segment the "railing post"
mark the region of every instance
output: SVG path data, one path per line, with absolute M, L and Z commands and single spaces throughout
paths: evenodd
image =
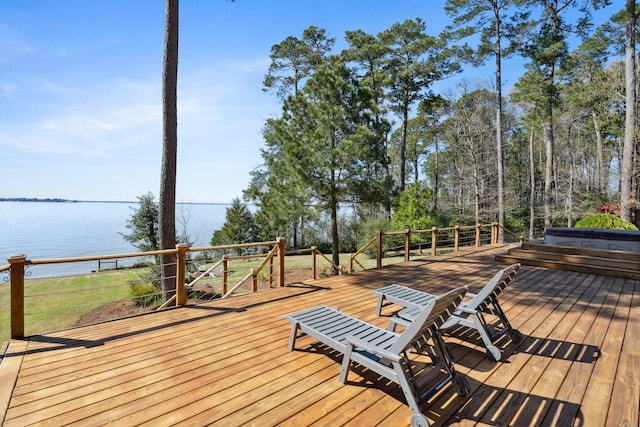
M 316 245 L 311 247 L 312 259 L 312 276 L 313 280 L 317 280 L 317 257 L 316 259 L 317 253 L 317 249 Z M 352 264 L 352 262 L 350 262 L 350 267 Z
M 492 224 L 491 231 L 491 243 L 492 245 L 497 243 L 498 237 L 498 224 L 497 222 L 493 222 Z
M 176 283 L 176 306 L 186 306 L 188 302 L 185 282 L 186 280 L 186 255 L 188 247 L 186 244 L 181 243 L 176 245 L 177 253 L 177 260 Z
M 434 256 L 437 254 L 437 236 L 438 228 L 436 227 L 432 227 L 432 234 L 431 251 L 431 255 Z
M 251 269 L 252 285 L 252 292 L 257 292 L 257 275 L 254 268 Z
M 383 233 L 381 230 L 377 230 L 376 237 L 376 264 L 377 268 L 381 268 L 382 266 L 382 239 Z
M 404 259 L 407 263 L 410 259 L 411 238 L 411 231 L 408 227 L 405 231 L 405 238 Z
M 273 274 L 274 268 L 273 257 L 270 257 L 269 262 L 269 271 L 268 284 L 269 288 L 272 288 L 273 286 Z
M 460 231 L 461 227 L 458 225 L 457 224 L 454 228 L 454 251 L 456 251 L 456 253 L 459 249 L 460 235 Z
M 480 246 L 481 236 L 481 229 L 482 225 L 481 224 L 477 224 L 476 227 L 475 246 L 478 247 Z
M 17 339 L 24 337 L 25 324 L 24 319 L 24 269 L 26 260 L 26 256 L 22 254 L 17 254 L 9 257 L 7 261 L 11 264 L 10 271 L 11 276 L 10 279 L 11 290 L 10 288 L 11 300 L 11 339 Z
M 282 237 L 278 237 L 276 240 L 278 245 L 278 286 L 284 287 L 285 283 L 285 245 L 286 239 Z
M 223 255 L 222 260 L 222 295 L 226 295 L 227 294 L 228 282 L 228 269 L 229 259 L 228 255 Z

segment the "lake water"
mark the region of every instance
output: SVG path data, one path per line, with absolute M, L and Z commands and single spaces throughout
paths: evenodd
M 47 202 L 0 202 L 0 265 L 7 264 L 6 259 L 15 254 L 24 254 L 29 259 L 41 259 L 138 252 L 120 233 L 128 233 L 126 226 L 128 220 L 138 207 L 138 203 L 98 202 L 51 203 Z M 195 246 L 209 246 L 214 231 L 224 224 L 227 205 L 217 204 L 178 204 L 176 211 L 177 233 L 181 233 L 182 223 L 186 223 L 186 232 Z M 72 263 L 32 266 L 29 270 L 32 278 L 79 274 L 84 274 L 98 268 L 97 261 L 82 263 Z M 136 258 L 118 260 L 118 265 L 132 265 Z

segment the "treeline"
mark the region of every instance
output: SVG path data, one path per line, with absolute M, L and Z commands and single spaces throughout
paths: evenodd
M 597 212 L 602 203 L 622 201 L 622 212 L 633 219 L 638 190 L 636 167 L 637 144 L 629 154 L 625 152 L 625 130 L 629 131 L 629 121 L 625 122 L 629 92 L 623 57 L 629 30 L 635 33 L 638 13 L 635 2 L 627 1 L 627 11 L 612 10 L 607 1 L 536 1 L 448 0 L 445 8 L 452 21 L 442 34 L 432 35 L 420 17 L 397 23 L 376 35 L 357 30 L 345 32 L 346 49 L 334 53 L 335 39 L 320 28 L 311 26 L 298 38 L 292 35 L 271 48 L 271 63 L 264 80 L 264 90 L 272 92 L 282 102 L 281 114 L 265 121 L 263 164 L 254 171 L 243 199 L 256 205 L 251 232 L 263 240 L 286 235 L 291 247 L 330 244 L 335 261 L 340 251 L 351 250 L 374 235 L 376 229 L 422 229 L 434 226 L 465 225 L 497 221 L 509 229 L 533 237 L 550 225 L 571 225 L 580 218 Z M 433 89 L 434 83 L 484 63 L 494 66 L 493 77 L 483 83 L 463 82 L 438 94 Z M 502 60 L 518 55 L 526 62 L 519 79 L 510 93 L 502 94 Z M 590 10 L 608 6 L 614 17 L 597 29 L 592 26 Z M 569 40 L 578 35 L 582 42 L 571 50 Z M 228 243 L 220 231 L 211 243 Z M 625 173 L 623 166 L 631 156 L 632 168 Z
M 59 198 L 33 198 L 19 197 L 17 198 L 0 198 L 0 202 L 7 202 L 5 201 L 14 202 L 55 202 L 59 203 L 66 202 L 64 203 L 71 202 L 75 203 L 79 201 Z

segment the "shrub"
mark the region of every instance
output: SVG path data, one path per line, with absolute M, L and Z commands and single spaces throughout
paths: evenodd
M 595 228 L 604 229 L 627 230 L 639 230 L 636 226 L 628 222 L 622 220 L 616 216 L 608 213 L 601 214 L 598 214 L 583 218 L 575 224 L 575 228 Z
M 161 301 L 161 290 L 157 286 L 152 283 L 142 283 L 134 283 L 130 285 L 130 292 L 136 305 L 144 307 L 148 307 L 157 304 Z
M 364 246 L 369 240 L 376 236 L 377 230 L 388 231 L 391 229 L 391 225 L 385 218 L 376 220 L 372 219 L 361 222 L 358 226 L 357 234 L 358 238 L 356 244 L 358 250 Z M 375 259 L 376 253 L 376 249 L 375 245 L 370 245 L 365 252 L 365 256 Z
M 134 303 L 139 306 L 148 307 L 160 303 L 162 299 L 162 294 L 160 278 L 160 269 L 158 265 L 154 265 L 149 268 L 144 270 L 139 274 L 139 278 L 129 282 L 130 286 L 130 293 L 133 298 Z

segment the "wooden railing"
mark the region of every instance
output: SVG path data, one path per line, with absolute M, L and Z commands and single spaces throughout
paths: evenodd
M 498 244 L 499 231 L 501 227 L 497 222 L 490 224 L 478 224 L 474 226 L 458 226 L 443 228 L 434 227 L 428 230 L 415 230 L 407 229 L 403 231 L 396 231 L 388 232 L 378 231 L 375 237 L 369 241 L 360 249 L 349 257 L 348 272 L 353 272 L 355 263 L 362 269 L 365 269 L 356 258 L 364 253 L 375 243 L 376 268 L 381 268 L 385 250 L 384 238 L 388 236 L 403 236 L 404 243 L 402 249 L 405 261 L 409 261 L 412 253 L 412 247 L 416 244 L 420 249 L 420 257 L 423 244 L 429 246 L 432 257 L 436 255 L 438 250 L 448 250 L 458 251 L 461 246 L 481 246 L 484 229 L 490 244 Z M 515 237 L 522 243 L 524 238 L 502 227 L 506 232 Z M 426 239 L 422 238 L 417 241 L 412 242 L 412 236 L 423 236 L 427 235 Z M 452 235 L 451 239 L 442 239 L 446 234 Z M 461 236 L 467 235 L 466 240 Z
M 195 252 L 214 251 L 240 249 L 255 247 L 273 246 L 266 255 L 264 253 L 252 255 L 238 256 L 234 256 L 224 255 L 219 263 L 222 265 L 222 297 L 225 298 L 232 294 L 240 286 L 251 278 L 252 284 L 252 291 L 256 293 L 257 289 L 258 274 L 269 264 L 270 272 L 268 276 L 269 287 L 272 287 L 273 281 L 273 267 L 274 259 L 278 260 L 278 271 L 277 282 L 278 286 L 284 286 L 284 265 L 285 245 L 286 239 L 278 237 L 275 241 L 250 243 L 209 247 L 196 247 L 188 249 L 189 252 Z M 265 258 L 258 267 L 252 269 L 250 273 L 229 290 L 228 287 L 228 280 L 229 262 L 234 259 L 250 259 L 253 258 Z M 197 280 L 201 279 L 202 275 L 195 279 Z M 195 281 L 189 284 L 194 284 Z
M 268 286 L 272 288 L 275 275 L 277 286 L 285 286 L 285 255 L 310 253 L 312 265 L 312 279 L 318 279 L 317 259 L 323 260 L 341 274 L 354 271 L 354 263 L 362 269 L 366 268 L 356 259 L 375 243 L 376 268 L 381 267 L 384 254 L 383 238 L 403 235 L 404 244 L 400 251 L 404 253 L 404 260 L 408 261 L 412 253 L 413 244 L 430 246 L 431 255 L 436 255 L 439 249 L 449 248 L 456 252 L 460 246 L 471 245 L 480 246 L 483 242 L 483 230 L 490 229 L 490 238 L 486 239 L 486 243 L 497 244 L 499 225 L 494 224 L 465 227 L 438 228 L 434 227 L 430 230 L 408 230 L 397 232 L 378 232 L 376 236 L 355 253 L 350 256 L 348 269 L 334 263 L 315 247 L 285 253 L 285 238 L 278 238 L 274 241 L 220 246 L 198 247 L 189 247 L 180 243 L 173 249 L 133 253 L 33 260 L 29 260 L 26 255 L 15 255 L 8 258 L 9 264 L 0 267 L 0 272 L 8 271 L 10 275 L 10 306 L 11 338 L 23 338 L 25 329 L 25 292 L 25 268 L 34 265 L 39 265 L 110 260 L 122 258 L 139 258 L 167 254 L 176 256 L 175 294 L 159 308 L 165 308 L 169 306 L 184 306 L 188 304 L 187 290 L 217 266 L 222 266 L 222 299 L 230 296 L 244 283 L 251 279 L 251 290 L 256 293 L 259 273 L 268 267 Z M 234 256 L 225 255 L 216 263 L 190 283 L 186 284 L 187 254 L 191 252 L 226 251 L 243 248 L 272 246 L 267 252 L 252 255 Z M 263 258 L 261 263 L 235 285 L 228 286 L 229 263 L 232 259 Z M 412 236 L 428 234 L 429 238 L 412 243 Z M 453 239 L 443 239 L 447 235 L 451 235 Z M 473 238 L 469 237 L 469 230 L 472 230 Z M 461 237 L 467 232 L 466 239 Z
M 29 260 L 25 254 L 14 255 L 8 258 L 9 265 L 0 267 L 0 272 L 8 270 L 10 277 L 10 336 L 15 339 L 24 337 L 25 325 L 25 292 L 25 271 L 29 266 L 119 259 L 124 258 L 139 258 L 163 255 L 175 255 L 176 261 L 175 294 L 160 307 L 164 308 L 170 305 L 181 306 L 188 305 L 186 280 L 187 262 L 187 253 L 203 251 L 225 251 L 243 248 L 262 246 L 274 246 L 267 254 L 261 254 L 265 259 L 259 267 L 252 270 L 250 275 L 253 283 L 253 292 L 257 287 L 257 276 L 265 265 L 277 255 L 278 265 L 277 284 L 284 287 L 284 258 L 285 238 L 279 238 L 274 241 L 221 246 L 199 247 L 190 248 L 183 244 L 178 244 L 175 249 L 162 250 L 120 254 L 98 255 L 90 256 Z M 227 292 L 228 283 L 227 278 L 228 267 L 224 266 L 223 283 L 224 290 L 223 297 L 227 297 L 248 279 L 244 278 Z M 222 262 L 227 263 L 234 257 L 224 256 Z M 273 274 L 269 274 L 269 280 L 273 280 Z
M 252 287 L 252 292 L 257 292 L 258 284 L 258 276 L 265 267 L 269 264 L 268 284 L 269 288 L 273 286 L 274 268 L 274 259 L 278 259 L 278 273 L 277 278 L 278 286 L 284 286 L 284 252 L 285 238 L 278 238 L 276 241 L 239 244 L 220 246 L 200 247 L 189 248 L 184 245 L 177 245 L 178 253 L 178 266 L 186 266 L 186 252 L 195 252 L 242 249 L 256 247 L 273 246 L 266 254 L 244 255 L 235 256 L 223 255 L 220 261 L 214 264 L 188 284 L 184 284 L 185 275 L 186 268 L 178 268 L 178 272 L 183 274 L 183 278 L 177 278 L 176 291 L 181 282 L 185 300 L 183 304 L 177 301 L 180 294 L 178 291 L 158 308 L 161 309 L 168 307 L 173 304 L 180 305 L 186 305 L 186 289 L 192 287 L 205 277 L 218 266 L 222 266 L 222 293 L 221 298 L 226 298 L 233 294 L 239 287 L 251 279 Z M 228 274 L 230 260 L 249 259 L 253 258 L 264 258 L 258 267 L 254 268 L 236 284 L 229 289 Z M 185 248 L 183 254 L 181 248 Z

